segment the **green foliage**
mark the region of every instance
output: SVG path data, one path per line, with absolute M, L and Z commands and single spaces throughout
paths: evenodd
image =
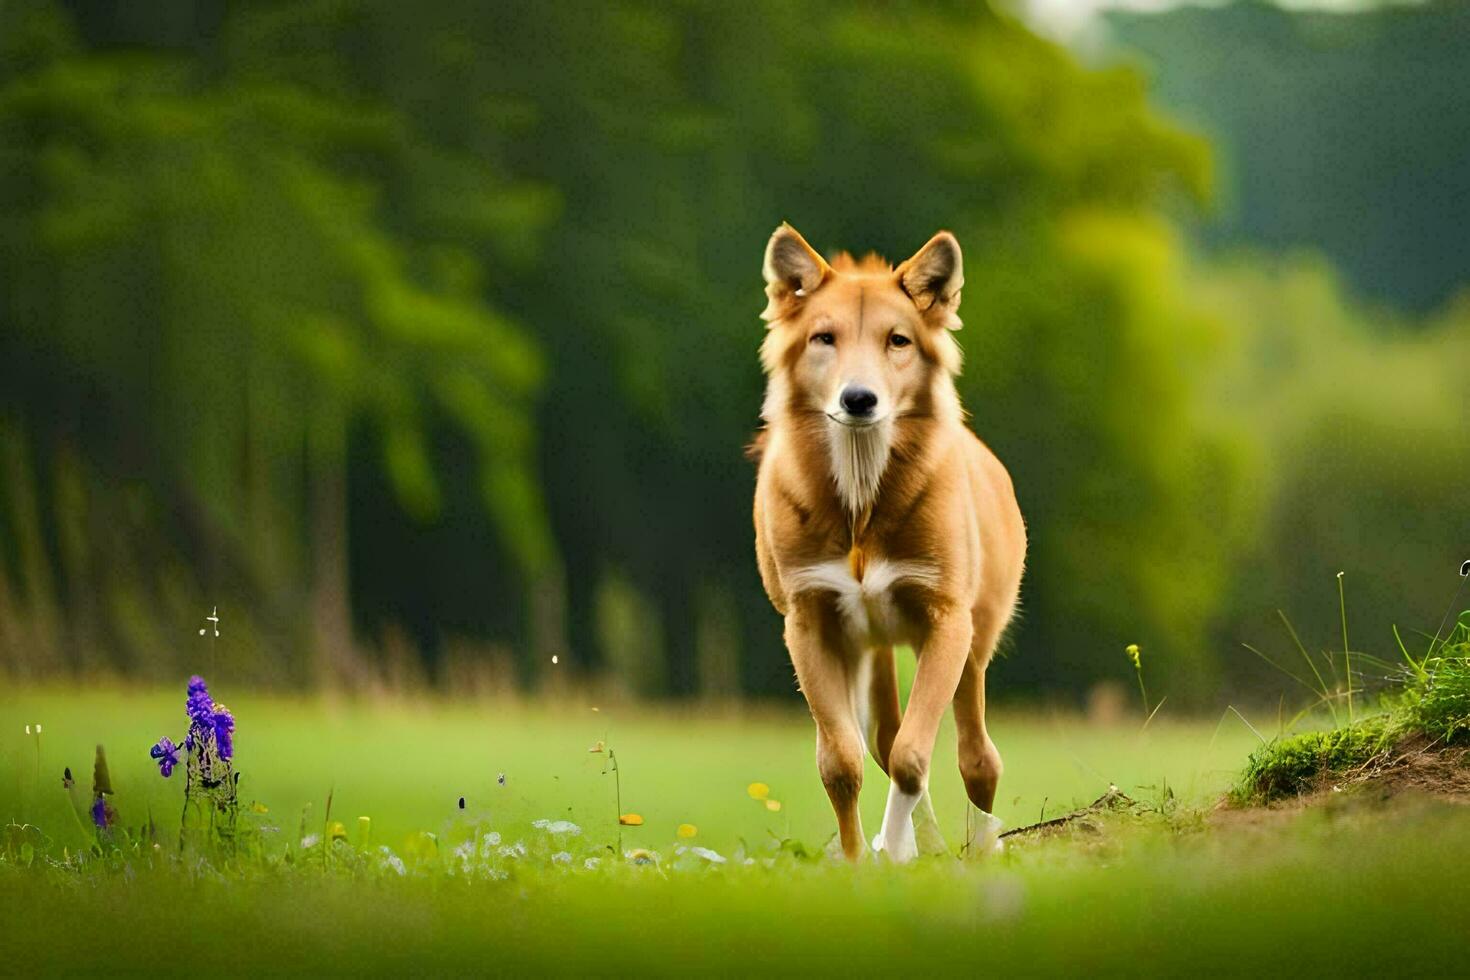
M 1211 243 L 1281 247 L 1311 243 L 1331 257 L 1360 291 L 1423 311 L 1446 302 L 1465 285 L 1465 265 L 1458 246 L 1470 217 L 1470 172 L 1458 164 L 1461 140 L 1470 118 L 1461 83 L 1470 68 L 1464 37 L 1470 34 L 1470 8 L 1459 0 L 1422 0 L 1416 3 L 1353 3 L 1351 13 L 1321 5 L 1244 2 L 1175 5 L 1162 13 L 1108 12 L 1107 21 L 1115 46 L 1147 62 L 1157 103 L 1198 127 L 1218 149 L 1221 205 L 1200 232 Z
M 579 654 L 611 668 L 623 655 L 599 641 L 599 582 L 613 569 L 658 606 L 672 693 L 688 693 L 698 681 L 692 656 L 707 626 L 699 597 L 713 588 L 739 595 L 737 628 L 748 690 L 789 691 L 778 621 L 760 594 L 750 555 L 750 469 L 738 451 L 755 425 L 762 384 L 753 352 L 761 337 L 759 255 L 775 223 L 789 218 L 822 249 L 876 249 L 898 261 L 940 226 L 954 229 L 966 248 L 968 373 L 961 382 L 977 428 L 1014 470 L 1034 540 L 1027 614 L 1006 683 L 1084 685 L 1109 671 L 1096 653 L 1143 634 L 1159 652 L 1159 675 L 1179 697 L 1207 689 L 1213 666 L 1197 639 L 1214 612 L 1227 556 L 1240 526 L 1232 506 L 1238 473 L 1229 434 L 1198 429 L 1192 375 L 1204 365 L 1217 330 L 1184 293 L 1179 243 L 1154 211 L 1159 201 L 1203 201 L 1211 178 L 1205 145 L 1152 115 L 1135 72 L 1087 70 L 990 9 L 914 11 L 839 3 L 814 20 L 785 4 L 620 4 L 581 9 L 508 9 L 492 23 L 448 2 L 424 14 L 370 4 L 354 30 L 394 39 L 379 85 L 391 104 L 429 111 L 443 132 L 477 133 L 478 152 L 496 152 L 516 172 L 557 188 L 564 204 L 539 269 L 505 295 L 546 344 L 553 365 L 540 415 L 548 506 L 568 575 L 571 639 Z M 410 92 L 387 83 L 406 76 L 421 80 Z M 453 29 L 453 46 L 430 41 Z
M 227 6 L 214 22 L 165 5 L 134 15 L 28 0 L 0 5 L 0 520 L 0 667 L 10 674 L 87 671 L 186 676 L 181 627 L 216 602 L 226 607 L 232 680 L 373 680 L 387 669 L 351 650 L 405 636 L 435 672 L 452 649 L 512 649 L 521 681 L 538 679 L 556 652 L 565 671 L 613 672 L 638 691 L 790 694 L 790 668 L 752 562 L 747 442 L 761 401 L 759 255 L 774 224 L 789 218 L 821 249 L 874 249 L 901 260 L 940 226 L 957 232 L 966 254 L 964 402 L 1014 476 L 1032 540 L 1022 620 L 994 678 L 1003 690 L 1082 689 L 1114 674 L 1116 650 L 1135 640 L 1150 650 L 1150 687 L 1174 706 L 1200 702 L 1250 669 L 1221 658 L 1257 615 L 1343 567 L 1361 584 L 1362 635 L 1386 642 L 1389 610 L 1423 623 L 1465 513 L 1449 473 L 1470 465 L 1460 372 L 1470 314 L 1460 307 L 1412 324 L 1361 307 L 1311 260 L 1194 263 L 1172 221 L 1210 207 L 1215 168 L 1207 144 L 1155 113 L 1139 71 L 1089 68 L 990 6 L 886 7 L 847 1 L 812 12 L 782 2 L 507 5 L 491 16 L 465 0 L 409 5 L 363 0 Z M 659 635 L 640 645 L 629 609 Z
M 112 490 L 129 467 L 151 474 L 134 522 L 108 543 L 81 532 L 78 562 L 54 572 L 66 612 L 98 594 L 88 644 L 103 663 L 159 666 L 147 607 L 170 594 L 165 622 L 227 589 L 248 643 L 258 615 L 275 628 L 254 650 L 292 647 L 309 617 L 318 647 L 344 628 L 346 594 L 369 630 L 402 614 L 427 641 L 455 621 L 535 647 L 537 623 L 565 615 L 576 653 L 609 667 L 624 656 L 598 643 L 599 583 L 616 568 L 663 622 L 673 692 L 690 691 L 714 593 L 740 597 L 717 612 L 754 689 L 788 689 L 777 623 L 760 596 L 749 552 L 749 467 L 739 454 L 759 407 L 759 254 L 772 226 L 789 217 L 825 247 L 880 248 L 899 260 L 941 225 L 957 230 L 967 249 L 972 374 L 964 383 L 980 429 L 1014 465 L 1034 532 L 1037 612 L 1018 662 L 1033 679 L 1063 674 L 1075 685 L 1105 671 L 1087 651 L 1147 634 L 1175 691 L 1203 688 L 1211 665 L 1193 641 L 1209 618 L 1229 541 L 1191 516 L 1230 499 L 1230 447 L 1193 429 L 1189 372 L 1211 331 L 1178 291 L 1178 244 L 1153 213 L 1163 195 L 1202 201 L 1210 183 L 1205 146 L 1153 116 L 1136 72 L 1089 70 L 992 10 L 897 11 L 841 4 L 814 21 L 784 3 L 508 8 L 487 19 L 472 5 L 446 0 L 421 10 L 366 1 L 230 9 L 211 42 L 191 52 L 166 43 L 197 28 L 167 16 L 113 24 L 78 11 L 76 29 L 45 3 L 6 7 L 11 68 L 0 88 L 0 204 L 7 210 L 0 311 L 11 394 L 2 407 L 37 443 L 15 472 L 31 484 L 62 445 L 80 460 L 82 495 L 57 524 L 116 523 Z M 79 398 L 108 406 L 108 431 L 46 422 Z M 37 515 L 44 556 L 57 499 L 43 488 Z M 136 635 L 121 644 L 99 626 L 126 611 Z M 531 616 L 482 611 L 495 587 Z M 162 541 L 164 556 L 125 560 L 139 536 Z M 160 529 L 180 506 L 193 517 L 173 541 Z M 429 551 L 402 525 L 437 530 Z M 77 630 L 58 624 L 56 642 L 75 647 Z M 373 503 L 383 487 L 397 503 L 397 515 Z M 27 609 L 40 588 L 21 570 Z
M 1324 732 L 1308 732 L 1276 739 L 1255 751 L 1249 758 L 1240 784 L 1232 794 L 1238 803 L 1269 802 L 1320 788 L 1326 780 L 1367 764 L 1390 746 L 1392 730 L 1387 715 L 1375 715 L 1360 721 Z
M 1361 770 L 1408 739 L 1426 741 L 1431 749 L 1461 743 L 1470 732 L 1470 611 L 1465 612 L 1450 639 L 1417 662 L 1406 654 L 1411 669 L 1404 672 L 1402 687 L 1384 696 L 1383 710 L 1364 719 L 1328 730 L 1280 737 L 1258 748 L 1250 757 L 1231 798 L 1240 803 L 1269 802 L 1319 789 L 1331 780 Z
M 1253 515 L 1251 535 L 1237 554 L 1223 615 L 1213 631 L 1219 649 L 1239 649 L 1239 641 L 1274 625 L 1275 609 L 1290 609 L 1303 637 L 1339 635 L 1338 596 L 1321 585 L 1343 570 L 1350 584 L 1349 613 L 1357 648 L 1386 659 L 1395 657 L 1393 624 L 1432 634 L 1455 587 L 1465 533 L 1470 530 L 1458 473 L 1470 471 L 1470 430 L 1465 425 L 1465 364 L 1470 363 L 1470 304 L 1461 301 L 1430 317 L 1409 319 L 1360 305 L 1322 259 L 1300 254 L 1278 258 L 1242 253 L 1194 273 L 1194 296 L 1232 330 L 1232 342 L 1221 347 L 1207 384 L 1208 417 L 1228 420 L 1250 433 L 1251 482 L 1241 487 L 1242 508 Z M 1266 683 L 1267 673 L 1252 674 L 1246 656 L 1234 674 L 1243 682 Z
M 1462 613 L 1450 638 L 1440 647 L 1413 666 L 1405 692 L 1403 708 L 1408 724 L 1437 743 L 1448 744 L 1464 741 L 1470 733 L 1470 610 Z
M 95 596 L 98 620 L 142 589 L 145 605 L 161 574 L 152 561 L 127 561 L 140 536 L 162 537 L 176 508 L 193 512 L 186 540 L 174 542 L 170 562 L 201 574 L 184 588 L 198 609 L 200 587 L 234 594 L 237 628 L 264 606 L 288 636 L 307 611 L 301 596 L 342 592 L 349 438 L 361 432 L 378 442 L 384 478 L 411 518 L 429 522 L 443 506 L 431 433 L 444 427 L 462 434 L 480 467 L 483 510 L 519 574 L 532 579 L 555 561 L 534 462 L 529 405 L 544 376 L 544 357 L 524 330 L 477 295 L 479 259 L 464 247 L 462 221 L 449 228 L 430 207 L 408 208 L 412 233 L 396 226 L 385 199 L 411 197 L 426 183 L 482 184 L 465 206 L 492 209 L 502 184 L 482 161 L 428 159 L 414 122 L 390 110 L 223 62 L 87 52 L 49 11 L 26 4 L 4 12 L 22 30 L 6 36 L 35 54 L 0 86 L 0 204 L 9 218 L 0 237 L 0 309 L 7 412 L 38 437 L 38 459 L 18 463 L 8 481 L 42 480 L 52 445 L 81 456 L 79 495 L 54 502 L 58 521 L 83 525 L 77 564 L 60 575 L 70 606 Z M 116 519 L 118 482 L 139 468 L 150 477 L 128 533 L 98 540 L 97 528 Z M 263 15 L 232 22 L 225 47 L 245 32 L 266 62 L 286 40 Z M 155 668 L 156 652 L 124 649 L 123 661 Z

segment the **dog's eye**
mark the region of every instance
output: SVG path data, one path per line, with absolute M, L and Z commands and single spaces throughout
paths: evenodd
M 835 337 L 833 333 L 829 332 L 820 332 L 812 336 L 811 343 L 820 344 L 832 347 L 835 343 Z
M 895 333 L 890 338 L 889 344 L 896 348 L 900 348 L 905 347 L 911 344 L 911 339 L 904 335 Z

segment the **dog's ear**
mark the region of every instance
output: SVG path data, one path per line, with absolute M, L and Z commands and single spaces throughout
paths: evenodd
M 817 289 L 831 271 L 828 265 L 789 224 L 783 223 L 771 236 L 766 249 L 763 266 L 768 304 L 760 316 L 769 323 L 785 317 L 792 311 L 794 304 Z
M 962 325 L 957 313 L 964 281 L 961 249 L 955 237 L 946 230 L 935 235 L 913 256 L 897 268 L 896 275 L 900 286 L 910 297 L 922 313 L 937 320 L 939 324 L 952 330 L 958 330 Z

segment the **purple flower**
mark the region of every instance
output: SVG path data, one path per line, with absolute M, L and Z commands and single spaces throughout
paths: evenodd
M 193 723 L 207 729 L 213 724 L 213 712 L 214 706 L 204 681 L 201 677 L 195 675 L 189 680 L 186 707 L 188 715 Z
M 169 777 L 174 768 L 179 762 L 179 748 L 166 735 L 150 749 L 150 756 L 158 762 L 160 773 L 165 778 Z
M 223 760 L 231 760 L 233 753 L 233 745 L 232 738 L 234 730 L 234 721 L 233 716 L 229 709 L 222 705 L 214 704 L 212 722 L 219 756 Z
M 91 810 L 91 814 L 94 824 L 100 829 L 106 830 L 115 819 L 115 812 L 106 802 L 102 795 L 97 795 Z
M 219 758 L 225 762 L 233 757 L 233 737 L 235 722 L 232 713 L 224 705 L 213 702 L 203 677 L 196 675 L 189 679 L 186 708 L 190 723 L 183 747 L 188 753 L 206 748 L 210 739 L 214 741 Z M 178 761 L 177 747 L 165 740 L 154 747 L 153 756 L 160 761 L 161 770 L 166 776 Z M 161 755 L 169 748 L 174 749 L 166 765 Z

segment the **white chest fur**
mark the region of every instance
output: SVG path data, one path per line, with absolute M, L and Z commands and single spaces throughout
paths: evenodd
M 797 569 L 788 579 L 792 592 L 818 591 L 834 594 L 837 609 L 854 641 L 870 647 L 907 641 L 905 625 L 894 602 L 895 590 L 906 584 L 934 587 L 938 584 L 938 570 L 932 563 L 921 561 L 893 561 L 873 558 L 867 562 L 860 581 L 853 573 L 850 563 L 844 559 L 835 559 Z

